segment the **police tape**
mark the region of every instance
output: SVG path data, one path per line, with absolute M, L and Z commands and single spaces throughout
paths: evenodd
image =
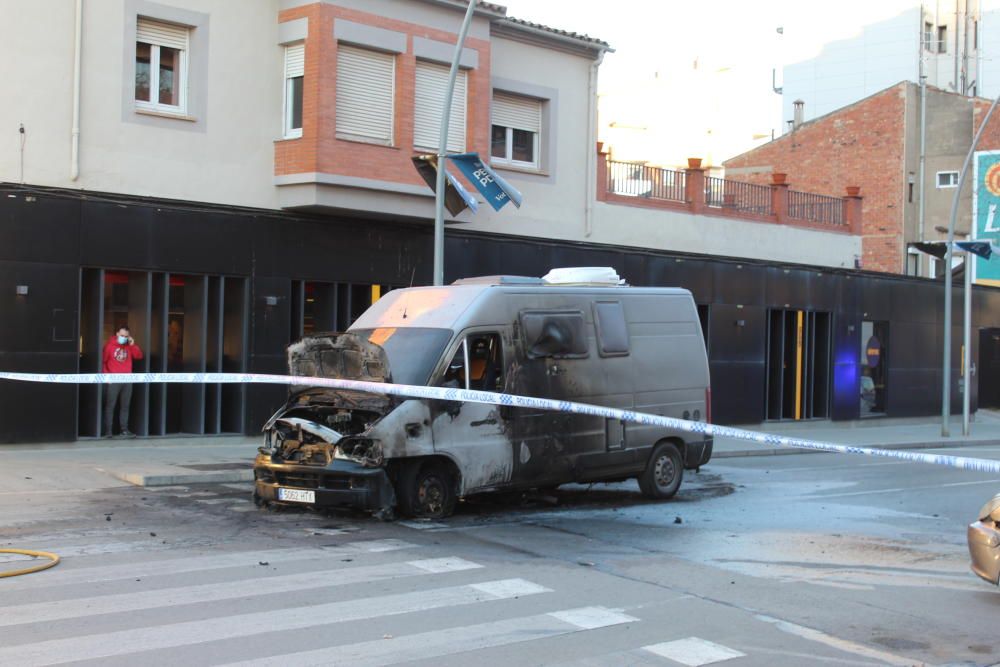
M 557 400 L 481 391 L 328 378 L 246 373 L 142 373 L 120 374 L 43 374 L 12 372 L 0 372 L 0 380 L 63 384 L 151 384 L 174 383 L 197 384 L 272 384 L 330 388 L 413 398 L 476 403 L 587 415 L 717 437 L 724 437 L 773 446 L 900 459 L 905 461 L 946 466 L 977 472 L 1000 473 L 1000 461 L 860 446 L 852 446 L 794 438 L 621 409 Z

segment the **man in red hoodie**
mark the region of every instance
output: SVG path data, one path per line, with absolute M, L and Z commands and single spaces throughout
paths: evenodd
M 119 373 L 131 373 L 133 359 L 143 359 L 143 353 L 130 334 L 130 330 L 126 325 L 122 325 L 104 347 L 103 354 L 102 372 L 106 374 Z M 119 419 L 120 433 L 122 437 L 134 438 L 135 434 L 130 432 L 128 428 L 132 387 L 131 383 L 114 383 L 105 385 L 104 416 L 104 437 L 108 438 L 112 437 L 113 412 L 117 401 L 119 406 Z

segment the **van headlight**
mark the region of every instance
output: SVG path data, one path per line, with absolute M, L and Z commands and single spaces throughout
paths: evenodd
M 979 520 L 991 519 L 995 522 L 1000 522 L 1000 494 L 999 493 L 983 506 L 978 515 Z

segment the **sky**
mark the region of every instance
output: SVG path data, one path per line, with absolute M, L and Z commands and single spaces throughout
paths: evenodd
M 781 66 L 814 57 L 825 43 L 859 34 L 864 26 L 896 15 L 915 4 L 917 0 L 844 0 L 822 3 L 811 0 L 714 0 L 705 3 L 686 0 L 616 0 L 612 2 L 589 2 L 578 0 L 497 0 L 507 7 L 508 15 L 559 28 L 583 33 L 608 41 L 617 52 L 607 55 L 600 70 L 600 92 L 607 92 L 658 71 L 662 77 L 689 67 L 696 57 L 703 68 L 728 69 L 727 76 L 740 112 L 768 119 L 760 123 L 781 132 L 780 97 L 772 91 L 772 70 L 776 70 L 780 86 Z

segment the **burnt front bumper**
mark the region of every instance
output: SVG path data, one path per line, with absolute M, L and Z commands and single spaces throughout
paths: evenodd
M 974 573 L 983 579 L 995 585 L 1000 584 L 1000 530 L 990 522 L 976 521 L 968 526 L 967 532 L 968 544 L 971 560 L 971 567 Z
M 317 508 L 348 507 L 374 511 L 395 506 L 395 496 L 393 487 L 384 468 L 370 468 L 351 461 L 336 460 L 325 466 L 316 466 L 275 462 L 268 454 L 260 453 L 254 463 L 255 492 L 259 499 L 267 502 L 284 503 L 279 498 L 279 488 L 314 491 L 316 501 L 310 505 Z M 290 505 L 303 505 L 307 503 L 286 502 Z
M 713 450 L 713 438 L 707 436 L 701 443 L 690 442 L 686 443 L 685 450 L 685 461 L 684 465 L 685 469 L 695 469 L 707 463 L 711 458 Z

